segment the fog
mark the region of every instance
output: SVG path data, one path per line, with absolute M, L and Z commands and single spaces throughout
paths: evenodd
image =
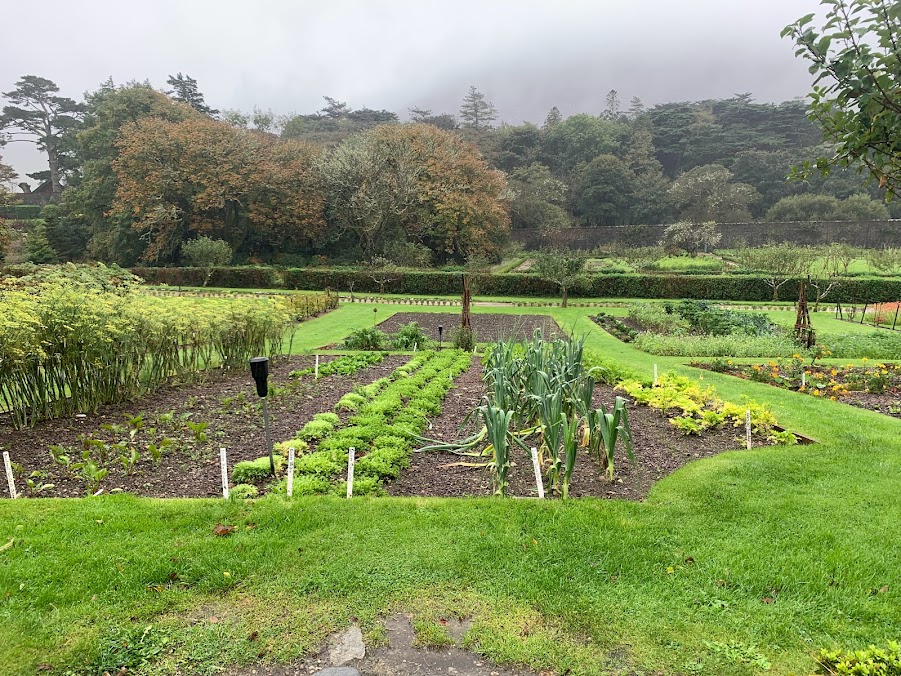
M 648 105 L 665 101 L 721 98 L 750 91 L 758 101 L 780 101 L 806 95 L 812 81 L 804 62 L 793 55 L 793 43 L 778 36 L 783 26 L 820 7 L 816 0 L 709 0 L 624 2 L 580 0 L 540 2 L 495 0 L 445 2 L 401 0 L 333 0 L 329 2 L 169 0 L 137 3 L 86 0 L 78 3 L 49 0 L 42 2 L 39 21 L 24 4 L 6 4 L 0 29 L 0 91 L 9 91 L 20 76 L 33 73 L 56 81 L 64 95 L 77 99 L 111 75 L 118 84 L 137 78 L 164 89 L 167 76 L 180 71 L 197 79 L 209 105 L 217 109 L 267 107 L 279 114 L 319 110 L 326 94 L 356 107 L 386 108 L 404 116 L 411 105 L 455 113 L 470 84 L 484 92 L 505 122 L 540 121 L 554 104 L 566 115 L 579 112 L 600 113 L 608 90 L 616 88 L 625 107 L 634 95 Z M 46 162 L 31 144 L 13 143 L 0 151 L 21 174 L 46 169 Z

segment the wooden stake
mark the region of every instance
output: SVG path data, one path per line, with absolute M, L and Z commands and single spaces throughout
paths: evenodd
M 287 471 L 287 496 L 292 498 L 293 490 L 294 471 L 295 459 L 295 450 L 292 446 L 289 450 L 289 453 Z
M 9 453 L 5 450 L 3 453 L 3 458 L 10 496 L 13 500 L 17 498 L 17 494 L 14 479 L 10 458 Z
M 752 449 L 752 440 L 751 417 L 751 413 L 750 409 L 746 409 L 745 424 L 746 422 L 746 445 L 747 449 Z
M 655 363 L 653 366 L 653 385 L 655 388 L 658 384 L 658 365 Z
M 538 456 L 536 447 L 531 447 L 531 455 L 539 499 L 544 499 L 544 490 Z
M 348 454 L 348 464 L 347 487 L 346 497 L 349 499 L 352 497 L 353 491 L 354 470 L 355 456 L 355 447 L 350 447 Z
M 228 500 L 229 496 L 228 474 L 226 450 L 223 446 L 220 450 L 221 477 L 223 498 Z
M 319 374 L 319 356 L 318 353 L 315 357 L 314 378 L 314 380 L 318 380 Z

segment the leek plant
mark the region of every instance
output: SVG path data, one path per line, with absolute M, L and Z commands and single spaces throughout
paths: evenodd
M 594 413 L 597 428 L 600 432 L 603 450 L 598 459 L 607 472 L 608 478 L 612 482 L 614 475 L 614 453 L 617 441 L 621 438 L 628 454 L 630 462 L 635 463 L 635 458 L 632 443 L 632 437 L 624 398 L 617 396 L 612 411 L 608 412 L 603 404 Z
M 494 494 L 503 496 L 506 490 L 508 473 L 510 466 L 510 448 L 511 444 L 510 431 L 510 424 L 513 418 L 513 411 L 507 411 L 490 405 L 480 406 L 479 411 L 484 421 L 487 437 L 490 443 L 493 459 L 489 466 L 493 480 Z
M 564 499 L 568 497 L 569 487 L 575 464 L 578 450 L 580 446 L 580 439 L 579 432 L 580 420 L 575 414 L 568 418 L 564 414 L 561 418 L 561 425 L 563 433 L 563 459 L 562 490 L 561 494 Z

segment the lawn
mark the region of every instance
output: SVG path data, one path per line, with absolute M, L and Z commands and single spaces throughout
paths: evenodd
M 43 664 L 60 673 L 97 673 L 126 658 L 138 673 L 209 673 L 231 664 L 283 661 L 316 649 L 327 633 L 357 618 L 372 641 L 381 637 L 376 618 L 395 609 L 413 612 L 429 624 L 450 613 L 474 618 L 467 645 L 495 660 L 571 674 L 635 673 L 698 674 L 812 673 L 817 648 L 882 643 L 901 635 L 901 552 L 894 543 L 901 512 L 901 423 L 878 414 L 686 366 L 686 358 L 652 357 L 612 338 L 587 319 L 588 309 L 479 307 L 474 312 L 550 314 L 563 326 L 585 334 L 587 346 L 649 377 L 654 364 L 713 384 L 724 399 L 768 402 L 784 425 L 820 442 L 811 446 L 771 447 L 729 453 L 692 463 L 656 484 L 645 503 L 592 499 L 544 502 L 506 499 L 266 498 L 253 502 L 150 500 L 121 495 L 79 500 L 0 500 L 0 549 L 0 594 L 0 674 L 32 674 Z M 372 305 L 350 304 L 300 325 L 293 351 L 309 350 L 341 340 L 353 327 L 372 324 Z M 237 525 L 232 537 L 215 537 L 216 523 Z M 403 307 L 378 305 L 380 321 Z M 415 311 L 440 312 L 454 309 L 422 306 Z

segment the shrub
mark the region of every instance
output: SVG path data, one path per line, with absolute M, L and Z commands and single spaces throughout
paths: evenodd
M 417 322 L 410 322 L 397 331 L 390 339 L 395 350 L 411 350 L 417 347 L 420 349 L 425 349 L 429 342 L 428 336 L 423 331 Z
M 452 331 L 451 336 L 451 344 L 456 348 L 467 352 L 471 352 L 475 349 L 476 339 L 476 332 L 469 328 L 459 327 Z
M 646 303 L 637 303 L 629 306 L 629 318 L 638 324 L 642 330 L 657 333 L 671 335 L 679 335 L 687 331 L 689 325 L 679 315 L 666 311 L 664 307 L 658 304 Z
M 675 306 L 668 303 L 664 304 L 664 309 L 668 312 L 677 314 L 688 323 L 693 332 L 709 335 L 719 335 L 742 334 L 755 336 L 778 333 L 779 328 L 771 322 L 765 314 L 740 312 L 729 310 L 720 309 L 705 301 L 691 300 L 686 300 Z
M 346 349 L 359 350 L 380 350 L 384 348 L 388 339 L 387 335 L 379 329 L 372 327 L 364 327 L 355 330 L 345 339 L 344 346 Z
M 270 460 L 268 455 L 251 461 L 243 461 L 236 463 L 232 470 L 231 478 L 233 483 L 238 484 L 257 483 L 272 478 L 270 471 Z M 281 455 L 274 455 L 276 474 L 282 471 L 284 460 Z
M 798 347 L 790 338 L 774 336 L 761 336 L 757 337 L 740 335 L 720 336 L 667 336 L 651 333 L 641 333 L 632 344 L 639 349 L 655 355 L 666 356 L 745 357 L 789 357 L 798 351 Z
M 181 248 L 181 254 L 188 264 L 194 267 L 210 269 L 229 265 L 232 259 L 233 253 L 229 243 L 203 235 L 195 239 L 185 242 Z

